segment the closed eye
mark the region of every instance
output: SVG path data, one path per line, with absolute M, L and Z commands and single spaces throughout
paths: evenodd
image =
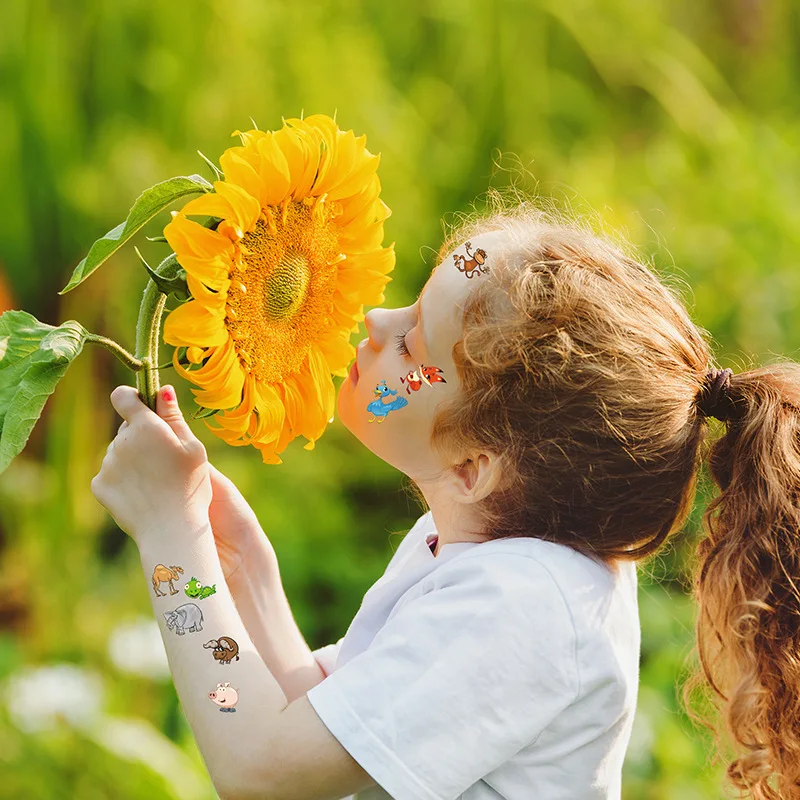
M 397 351 L 402 355 L 406 356 L 410 356 L 410 351 L 409 351 L 405 342 L 405 337 L 409 331 L 408 330 L 404 332 L 395 336 L 395 338 L 397 345 Z

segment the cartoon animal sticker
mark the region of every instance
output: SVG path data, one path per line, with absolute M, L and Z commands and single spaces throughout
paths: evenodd
M 410 370 L 405 377 L 400 377 L 401 383 L 406 383 L 406 390 L 408 395 L 412 391 L 418 391 L 421 387 L 423 383 L 416 370 Z
M 203 649 L 213 649 L 213 658 L 221 664 L 230 664 L 232 660 L 239 660 L 239 647 L 236 641 L 226 636 L 222 636 L 217 639 L 213 639 L 203 645 Z
M 178 590 L 173 587 L 173 581 L 179 580 L 179 575 L 185 571 L 179 566 L 166 566 L 162 564 L 157 564 L 154 569 L 152 577 L 152 583 L 156 596 L 167 596 L 165 592 L 160 591 L 159 587 L 161 583 L 165 582 L 169 583 L 170 595 L 178 594 Z
M 446 383 L 440 368 L 433 366 L 428 366 L 420 365 L 421 376 L 423 381 L 430 386 L 436 382 Z
M 195 599 L 204 599 L 216 593 L 216 584 L 213 584 L 211 587 L 203 585 L 193 576 L 184 588 L 185 594 L 189 597 Z
M 425 366 L 420 364 L 419 371 L 415 370 L 410 370 L 406 376 L 400 378 L 401 383 L 406 384 L 406 390 L 408 395 L 413 391 L 419 391 L 423 384 L 430 386 L 436 382 L 446 383 L 440 368 L 433 366 Z
M 200 608 L 193 603 L 186 603 L 169 612 L 164 612 L 164 615 L 168 629 L 175 629 L 177 635 L 184 635 L 186 631 L 193 632 L 202 631 L 203 614 Z
M 220 711 L 225 712 L 236 712 L 235 706 L 238 702 L 239 698 L 238 690 L 231 686 L 229 682 L 224 683 L 218 683 L 215 690 L 208 693 L 209 699 L 220 707 Z
M 473 253 L 470 252 L 471 242 L 465 242 L 466 256 L 455 254 L 453 256 L 456 268 L 460 271 L 465 273 L 467 278 L 471 278 L 480 273 L 487 273 L 491 270 L 485 264 L 487 257 L 486 252 L 482 249 L 478 249 Z
M 366 409 L 370 414 L 369 423 L 373 422 L 377 419 L 378 423 L 383 422 L 386 417 L 391 411 L 396 410 L 408 405 L 408 401 L 398 394 L 397 390 L 389 389 L 385 380 L 377 384 L 373 392 L 377 399 L 367 405 Z M 384 403 L 384 398 L 390 398 L 390 403 Z M 395 396 L 393 400 L 390 396 Z

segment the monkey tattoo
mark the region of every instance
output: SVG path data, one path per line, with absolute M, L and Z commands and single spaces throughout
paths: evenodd
M 470 252 L 472 246 L 471 242 L 466 242 L 464 247 L 468 256 L 454 254 L 453 257 L 456 268 L 460 271 L 465 273 L 466 277 L 470 279 L 480 273 L 487 273 L 491 270 L 486 266 L 487 254 L 483 249 L 476 249 L 474 253 Z

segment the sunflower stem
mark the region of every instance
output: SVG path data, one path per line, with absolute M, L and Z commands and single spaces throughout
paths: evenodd
M 158 362 L 162 313 L 168 296 L 161 291 L 151 277 L 145 287 L 139 311 L 136 334 L 136 356 L 141 359 L 142 367 L 136 374 L 136 383 L 140 398 L 152 410 L 156 411 L 156 397 L 160 387 Z M 180 268 L 176 260 L 168 256 L 155 271 L 160 276 L 166 278 L 174 278 Z
M 89 333 L 86 338 L 86 342 L 94 342 L 106 348 L 116 355 L 122 363 L 134 372 L 140 371 L 143 367 L 142 361 L 126 350 L 123 347 L 113 340 L 101 335 L 93 334 Z

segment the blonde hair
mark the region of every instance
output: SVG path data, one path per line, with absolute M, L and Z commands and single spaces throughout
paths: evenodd
M 483 534 L 491 539 L 530 536 L 561 543 L 608 564 L 651 557 L 683 525 L 693 505 L 700 464 L 709 455 L 711 475 L 721 491 L 706 511 L 694 592 L 699 608 L 696 634 L 702 672 L 686 683 L 684 701 L 704 678 L 715 693 L 726 727 L 741 755 L 729 764 L 728 775 L 737 788 L 750 790 L 755 799 L 800 798 L 800 596 L 800 516 L 797 503 L 800 484 L 800 364 L 786 362 L 733 375 L 728 393 L 743 415 L 725 425 L 725 435 L 706 447 L 708 425 L 696 402 L 711 364 L 710 335 L 691 321 L 679 293 L 620 244 L 594 232 L 588 224 L 527 202 L 468 219 L 449 233 L 439 252 L 439 262 L 458 245 L 483 232 L 502 230 L 507 234 L 502 256 L 491 258 L 464 310 L 463 334 L 452 350 L 462 392 L 436 410 L 431 445 L 452 467 L 462 466 L 469 454 L 484 448 L 501 456 L 508 481 L 476 506 Z M 769 785 L 770 775 L 777 778 L 780 796 Z

